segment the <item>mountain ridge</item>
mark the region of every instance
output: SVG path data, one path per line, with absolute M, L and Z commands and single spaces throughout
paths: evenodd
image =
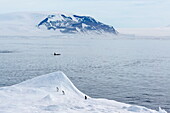
M 84 33 L 89 31 L 93 31 L 97 33 L 105 33 L 103 32 L 115 34 L 119 33 L 112 27 L 114 26 L 111 26 L 107 25 L 95 20 L 95 19 L 89 16 L 84 16 L 74 15 L 76 14 L 72 15 L 61 14 L 58 14 L 54 15 L 49 15 L 37 25 L 39 29 L 42 25 L 46 26 L 47 30 L 52 30 L 50 29 L 57 30 L 58 30 L 63 33 L 75 33 L 80 32 Z

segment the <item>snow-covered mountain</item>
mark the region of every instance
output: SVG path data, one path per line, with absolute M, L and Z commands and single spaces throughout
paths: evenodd
M 145 107 L 135 105 L 131 105 L 118 102 L 113 100 L 101 99 L 97 99 L 87 96 L 87 98 L 85 101 L 85 94 L 78 90 L 69 79 L 63 72 L 56 72 L 52 73 L 40 76 L 37 77 L 12 86 L 5 87 L 1 87 L 0 90 L 0 113 L 167 113 L 165 110 L 159 109 L 159 111 L 152 110 Z M 63 95 L 63 91 L 65 92 Z
M 44 25 L 49 30 L 58 30 L 63 33 L 74 33 L 81 32 L 85 33 L 91 31 L 89 32 L 104 33 L 108 33 L 117 34 L 116 30 L 111 26 L 107 25 L 95 20 L 95 19 L 89 16 L 70 15 L 60 14 L 57 14 L 53 15 L 48 15 L 48 17 L 47 17 L 42 21 L 38 24 L 38 27 L 40 27 Z
M 113 28 L 114 27 L 102 23 L 89 16 L 82 16 L 71 14 L 62 13 L 42 12 L 28 13 L 22 12 L 24 13 L 16 13 L 0 14 L 0 35 L 3 36 L 8 36 L 19 35 L 23 36 L 32 35 L 30 36 L 41 35 L 45 36 L 52 35 L 58 35 L 66 33 L 73 34 L 106 34 L 113 34 L 115 35 L 119 33 Z

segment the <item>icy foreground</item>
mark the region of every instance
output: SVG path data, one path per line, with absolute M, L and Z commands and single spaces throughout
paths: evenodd
M 67 77 L 63 72 L 56 72 L 44 75 L 28 80 L 19 84 L 7 87 L 4 87 L 0 88 L 0 113 L 89 113 L 123 113 L 168 113 L 165 111 L 160 109 L 159 112 L 143 107 L 121 103 L 113 100 L 101 99 L 96 99 L 88 97 L 87 101 L 86 99 L 85 101 L 84 96 L 86 95 L 79 91 Z M 65 91 L 65 95 L 62 94 L 62 90 Z M 56 88 L 56 86 L 57 88 L 58 86 L 59 90 L 58 93 Z

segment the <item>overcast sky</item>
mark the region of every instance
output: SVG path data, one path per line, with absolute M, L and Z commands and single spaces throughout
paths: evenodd
M 62 12 L 66 12 L 84 15 L 89 15 L 107 24 L 113 25 L 114 27 L 121 28 L 140 28 L 157 27 L 161 27 L 165 26 L 170 25 L 170 0 L 0 0 L 0 13 L 17 12 L 23 12 L 28 11 L 26 12 L 39 11 L 51 11 Z

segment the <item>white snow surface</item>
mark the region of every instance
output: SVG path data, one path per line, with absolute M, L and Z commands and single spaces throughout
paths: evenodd
M 141 106 L 133 105 L 117 102 L 113 100 L 102 99 L 98 99 L 92 98 L 88 96 L 87 100 L 84 99 L 85 94 L 78 90 L 63 72 L 57 71 L 59 72 L 56 72 L 40 76 L 34 78 L 15 85 L 6 87 L 1 87 L 0 90 L 0 113 L 168 113 L 160 108 L 159 107 L 159 111 L 152 110 Z M 62 94 L 62 89 L 65 93 L 65 95 Z M 56 86 L 57 88 L 58 87 L 59 89 L 58 93 L 56 88 Z

